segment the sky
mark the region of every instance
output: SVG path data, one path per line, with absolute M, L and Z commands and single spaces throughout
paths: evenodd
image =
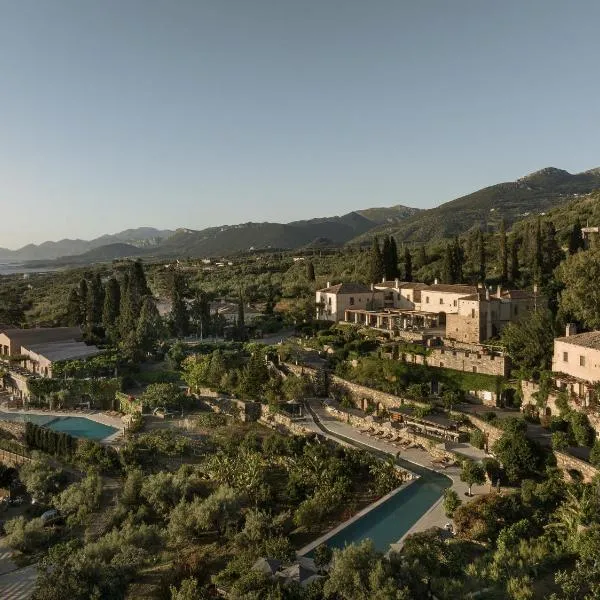
M 87 239 L 131 227 L 194 228 L 251 221 L 286 221 L 345 213 L 362 208 L 400 204 L 428 208 L 496 182 L 512 180 L 549 165 L 577 172 L 600 166 L 600 79 L 598 75 L 600 1 L 588 0 L 195 0 L 0 0 L 0 248 L 69 237 Z

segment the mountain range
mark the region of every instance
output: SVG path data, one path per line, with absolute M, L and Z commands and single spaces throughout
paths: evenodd
M 28 246 L 15 251 L 0 249 L 0 260 L 53 261 L 55 265 L 83 264 L 137 256 L 160 258 L 185 257 L 216 257 L 254 250 L 277 249 L 294 249 L 368 243 L 374 235 L 395 235 L 397 242 L 423 242 L 451 237 L 475 228 L 494 230 L 503 218 L 508 226 L 531 215 L 539 214 L 600 188 L 600 168 L 574 174 L 549 166 L 512 182 L 505 182 L 490 186 L 430 209 L 423 210 L 402 205 L 360 210 L 340 216 L 311 219 L 284 224 L 267 222 L 226 225 L 199 230 L 179 229 L 175 231 L 150 228 L 130 229 L 116 234 L 102 236 L 93 240 L 64 240 Z
M 127 244 L 140 249 L 151 248 L 160 244 L 162 240 L 172 235 L 174 232 L 170 230 L 163 230 L 147 227 L 141 227 L 134 229 L 128 229 L 115 234 L 106 234 L 92 240 L 70 239 L 64 239 L 56 242 L 48 241 L 38 245 L 30 244 L 16 250 L 0 248 L 0 260 L 22 261 L 39 260 L 51 260 L 59 257 L 80 255 L 97 248 L 112 244 Z

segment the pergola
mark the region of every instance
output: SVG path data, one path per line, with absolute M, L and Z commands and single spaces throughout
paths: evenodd
M 422 311 L 405 309 L 387 309 L 383 311 L 371 311 L 363 309 L 346 309 L 345 314 L 345 321 L 351 323 L 382 329 L 390 330 L 419 330 L 432 328 L 439 326 L 439 314 Z

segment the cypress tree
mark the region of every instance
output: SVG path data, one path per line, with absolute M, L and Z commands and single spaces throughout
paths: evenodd
M 238 314 L 237 323 L 238 327 L 243 327 L 245 324 L 244 301 L 243 295 L 241 291 L 240 289 L 240 291 L 238 303 Z
M 265 308 L 265 314 L 270 315 L 274 315 L 275 298 L 274 289 L 270 280 L 267 288 L 267 292 Z
M 307 279 L 312 282 L 315 281 L 315 272 L 314 265 L 312 261 L 308 261 L 306 267 L 306 269 Z
M 368 275 L 369 279 L 369 283 L 380 283 L 384 275 L 384 268 L 383 257 L 376 236 L 373 240 L 369 258 L 369 271 Z
M 390 269 L 389 274 L 389 280 L 396 278 L 398 275 L 398 250 L 396 242 L 394 237 L 390 235 L 389 248 L 389 265 Z
M 508 278 L 508 254 L 507 239 L 506 228 L 504 219 L 502 219 L 500 227 L 499 253 L 500 271 L 500 275 L 502 283 L 506 282 Z
M 452 243 L 448 242 L 445 249 L 444 254 L 442 268 L 442 279 L 444 283 L 451 284 L 455 283 L 454 276 L 455 272 L 454 265 L 454 254 L 453 247 Z
M 143 302 L 139 317 L 135 331 L 135 338 L 138 348 L 143 351 L 149 353 L 154 351 L 163 331 L 162 321 L 157 309 L 154 301 L 150 296 L 146 296 Z
M 575 254 L 584 247 L 582 232 L 582 228 L 579 219 L 577 219 L 574 225 L 570 234 L 568 248 L 569 255 Z
M 520 278 L 520 273 L 518 253 L 518 240 L 515 238 L 513 238 L 510 245 L 510 278 L 511 282 L 516 283 Z
M 486 277 L 486 252 L 485 239 L 483 231 L 479 230 L 477 238 L 477 252 L 479 265 L 478 266 L 478 281 L 484 284 Z
M 412 272 L 412 258 L 411 253 L 408 247 L 409 246 L 405 246 L 404 251 L 404 278 L 406 282 L 412 282 L 413 275 Z
M 171 325 L 173 334 L 178 337 L 185 337 L 189 332 L 189 315 L 185 299 L 187 286 L 184 278 L 182 274 L 176 272 L 173 276 L 171 294 L 172 307 L 170 317 Z
M 67 303 L 67 324 L 73 327 L 80 326 L 83 321 L 81 311 L 81 304 L 79 296 L 77 289 L 73 288 L 70 292 Z
M 121 292 L 119 284 L 115 277 L 111 277 L 107 282 L 105 288 L 105 295 L 102 316 L 102 323 L 109 337 L 113 337 L 117 326 L 120 312 Z
M 560 263 L 563 257 L 563 254 L 556 238 L 556 231 L 553 221 L 544 222 L 544 228 L 542 242 L 542 272 L 546 278 L 550 278 L 554 270 Z
M 428 259 L 426 249 L 424 245 L 423 245 L 419 247 L 417 254 L 417 268 L 421 268 L 428 264 Z
M 536 223 L 532 258 L 533 274 L 533 279 L 535 283 L 541 283 L 543 269 L 542 265 L 543 259 L 542 236 L 541 225 L 541 219 L 539 216 Z
M 383 238 L 382 248 L 381 252 L 383 265 L 384 276 L 386 280 L 391 278 L 389 274 L 391 269 L 390 260 L 390 241 L 388 235 Z
M 203 337 L 209 334 L 210 322 L 210 304 L 207 296 L 203 291 L 199 290 L 195 294 L 191 308 L 191 319 L 197 335 L 201 335 Z
M 87 314 L 88 292 L 88 285 L 86 279 L 82 278 L 79 283 L 78 295 L 80 304 L 80 313 L 81 319 L 80 323 L 83 324 Z
M 88 287 L 88 291 L 86 317 L 86 322 L 89 328 L 101 323 L 102 319 L 102 312 L 104 300 L 104 291 L 99 273 L 95 273 Z

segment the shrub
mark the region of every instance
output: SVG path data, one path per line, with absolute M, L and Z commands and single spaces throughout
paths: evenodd
M 485 448 L 486 436 L 482 431 L 478 429 L 474 429 L 470 434 L 469 439 L 470 444 L 477 448 L 481 450 Z
M 552 433 L 551 437 L 552 443 L 552 449 L 560 451 L 567 449 L 570 445 L 570 438 L 567 432 L 561 431 L 557 431 Z
M 443 505 L 445 513 L 448 518 L 452 518 L 456 510 L 462 503 L 457 493 L 451 488 L 444 489 Z

